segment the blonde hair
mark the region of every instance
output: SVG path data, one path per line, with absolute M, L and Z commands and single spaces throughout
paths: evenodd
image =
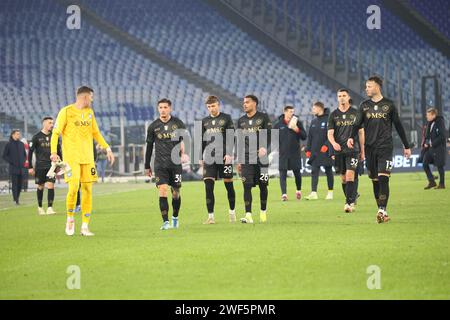
M 428 108 L 426 112 L 429 113 L 430 113 L 436 116 L 438 115 L 438 110 L 436 108 L 432 107 L 430 108 Z

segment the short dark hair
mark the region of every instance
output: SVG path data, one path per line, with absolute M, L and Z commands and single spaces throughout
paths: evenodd
M 428 108 L 426 112 L 429 113 L 430 113 L 437 116 L 438 114 L 438 109 L 434 108 L 435 107 L 432 107 Z
M 324 103 L 320 101 L 315 101 L 317 102 L 314 102 L 313 106 L 317 106 L 323 109 L 325 108 Z
M 12 129 L 10 136 L 11 139 L 13 135 L 18 132 L 21 132 L 20 129 Z
M 77 93 L 77 95 L 85 93 L 93 93 L 94 91 L 93 89 L 87 86 L 82 86 L 78 88 L 77 89 L 76 95 Z
M 46 121 L 47 120 L 53 120 L 53 117 L 49 116 L 45 116 L 42 120 L 42 122 Z
M 347 92 L 349 95 L 349 89 L 345 88 L 342 88 L 338 89 L 337 93 L 342 92 Z
M 383 82 L 382 78 L 376 75 L 372 75 L 374 76 L 370 76 L 367 81 L 372 81 L 378 84 L 380 87 L 381 88 L 383 84 Z
M 351 97 L 349 90 L 350 89 L 345 88 L 341 88 L 339 89 L 338 89 L 337 93 L 344 92 L 345 92 Z M 353 101 L 350 97 L 349 102 L 350 105 L 354 104 L 353 103 Z
M 251 95 L 246 95 L 245 98 L 248 98 L 254 101 L 256 104 L 257 106 L 259 103 L 259 102 L 258 98 L 254 95 L 250 94 Z
M 171 100 L 170 100 L 166 98 L 163 98 L 159 100 L 157 104 L 159 105 L 161 103 L 166 103 L 170 106 L 172 106 L 172 104 Z
M 218 97 L 213 95 L 209 96 L 208 96 L 205 102 L 206 105 L 208 105 L 216 103 L 220 103 L 220 101 Z
M 284 107 L 283 110 L 284 111 L 291 110 L 289 109 L 294 109 L 294 107 L 290 105 L 288 105 Z

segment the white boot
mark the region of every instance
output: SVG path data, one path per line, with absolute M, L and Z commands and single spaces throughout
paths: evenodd
M 306 198 L 306 200 L 316 200 L 318 199 L 318 195 L 317 192 L 311 192 Z

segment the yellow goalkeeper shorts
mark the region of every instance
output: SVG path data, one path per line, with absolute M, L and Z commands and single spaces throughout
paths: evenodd
M 78 180 L 82 183 L 96 182 L 98 179 L 96 167 L 95 163 L 87 164 L 73 164 L 69 163 L 71 170 L 70 172 L 66 172 L 65 175 L 65 182 L 67 183 L 74 179 Z

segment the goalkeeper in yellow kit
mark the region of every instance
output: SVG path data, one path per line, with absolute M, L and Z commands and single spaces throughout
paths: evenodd
M 84 86 L 77 89 L 76 98 L 76 102 L 67 106 L 60 110 L 53 131 L 51 142 L 51 160 L 56 161 L 60 160 L 57 154 L 57 148 L 59 136 L 62 135 L 62 152 L 64 161 L 70 166 L 71 170 L 65 173 L 65 180 L 69 187 L 66 200 L 67 216 L 66 229 L 65 231 L 67 235 L 73 235 L 75 231 L 74 211 L 76 203 L 77 193 L 81 183 L 81 195 L 82 220 L 81 235 L 88 236 L 93 236 L 88 227 L 92 211 L 92 183 L 97 181 L 97 171 L 95 165 L 93 151 L 93 138 L 104 148 L 107 150 L 107 158 L 112 165 L 114 161 L 114 156 L 109 146 L 101 134 L 96 121 L 93 109 L 91 108 L 93 100 L 93 90 L 88 87 Z

